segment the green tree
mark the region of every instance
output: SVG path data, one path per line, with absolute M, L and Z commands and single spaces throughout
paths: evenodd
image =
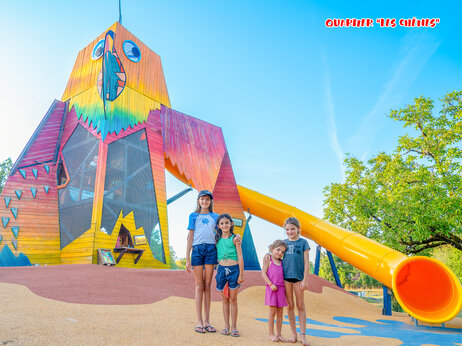
M 382 287 L 382 284 L 376 280 L 334 255 L 333 256 L 334 260 L 340 280 L 342 284 L 346 288 L 375 288 Z M 319 272 L 319 276 L 320 276 L 335 284 L 335 279 L 326 253 L 321 253 L 320 267 Z
M 185 269 L 186 267 L 186 258 L 181 258 L 177 260 L 178 266 L 177 264 L 177 269 Z
M 432 257 L 436 258 L 445 264 L 451 269 L 462 283 L 462 252 L 457 250 L 453 247 L 446 245 L 448 246 L 443 246 L 433 250 Z
M 170 254 L 171 269 L 179 269 L 179 268 L 176 262 L 178 259 L 175 251 L 172 246 L 169 246 Z
M 446 245 L 462 250 L 462 151 L 461 147 L 462 133 L 462 91 L 447 94 L 441 100 L 441 108 L 438 114 L 434 114 L 434 103 L 432 99 L 422 97 L 415 99 L 414 103 L 401 109 L 391 111 L 389 117 L 401 123 L 408 130 L 408 134 L 400 137 L 396 149 L 390 154 L 382 152 L 365 162 L 351 156 L 347 157 L 345 161 L 346 171 L 345 182 L 332 184 L 324 189 L 325 197 L 325 217 L 331 222 L 369 237 L 407 254 L 430 254 L 430 249 Z
M 13 165 L 11 158 L 8 158 L 1 163 L 0 164 L 0 194 L 6 181 Z

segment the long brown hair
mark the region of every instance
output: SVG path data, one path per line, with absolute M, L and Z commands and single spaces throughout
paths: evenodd
M 198 213 L 200 213 L 201 209 L 199 202 L 199 196 L 197 199 L 197 204 L 195 212 Z M 212 213 L 213 211 L 213 199 L 210 199 L 210 201 L 209 212 Z
M 232 218 L 229 214 L 225 213 L 219 216 L 216 221 L 216 232 L 215 239 L 217 244 L 220 239 L 221 239 L 222 235 L 222 231 L 218 226 L 220 220 L 224 218 L 227 218 L 231 223 L 230 232 L 230 236 L 234 235 L 234 224 Z

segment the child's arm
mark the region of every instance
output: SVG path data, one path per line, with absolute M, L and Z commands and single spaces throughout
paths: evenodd
M 308 249 L 304 251 L 304 277 L 300 285 L 301 290 L 308 289 L 308 278 L 310 270 L 309 253 L 309 249 Z
M 273 291 L 277 290 L 277 286 L 274 285 L 271 281 L 267 275 L 267 271 L 269 267 L 269 261 L 265 261 L 265 258 L 263 260 L 262 272 L 262 276 L 264 280 L 270 287 L 272 291 Z M 267 255 L 264 256 L 266 257 Z
M 234 246 L 236 246 L 236 250 L 238 258 L 239 269 L 239 273 L 238 282 L 240 284 L 244 282 L 244 264 L 242 251 L 241 244 L 242 243 L 238 243 Z
M 242 240 L 240 234 L 235 234 L 235 236 L 233 238 L 233 243 L 236 247 L 237 244 L 241 244 L 242 242 Z
M 192 246 L 194 233 L 194 230 L 188 230 L 187 242 L 186 253 L 186 269 L 188 273 L 192 270 L 190 257 L 191 253 Z
M 269 267 L 270 261 L 270 256 L 272 256 L 269 253 L 265 254 L 265 255 L 263 259 L 263 265 L 267 265 L 265 266 Z

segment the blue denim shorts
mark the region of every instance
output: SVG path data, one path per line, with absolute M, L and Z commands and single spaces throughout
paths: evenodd
M 217 250 L 215 244 L 199 244 L 193 246 L 191 257 L 191 266 L 198 266 L 208 264 L 215 265 L 218 263 L 217 256 Z
M 218 265 L 217 272 L 215 277 L 217 284 L 217 290 L 222 292 L 227 282 L 228 282 L 229 288 L 232 290 L 239 288 L 241 284 L 238 284 L 239 270 L 239 265 L 226 266 Z

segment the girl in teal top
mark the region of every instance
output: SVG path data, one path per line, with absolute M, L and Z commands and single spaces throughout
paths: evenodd
M 216 236 L 218 260 L 218 265 L 216 277 L 217 286 L 217 290 L 222 292 L 223 311 L 225 326 L 220 334 L 229 335 L 239 338 L 240 334 L 237 328 L 237 313 L 238 315 L 237 299 L 238 289 L 244 280 L 244 266 L 241 245 L 237 240 L 233 232 L 234 226 L 231 216 L 228 214 L 222 214 L 216 219 L 217 229 Z M 229 287 L 229 297 L 227 297 L 223 291 L 227 282 Z M 231 327 L 230 324 L 230 312 L 231 314 Z

